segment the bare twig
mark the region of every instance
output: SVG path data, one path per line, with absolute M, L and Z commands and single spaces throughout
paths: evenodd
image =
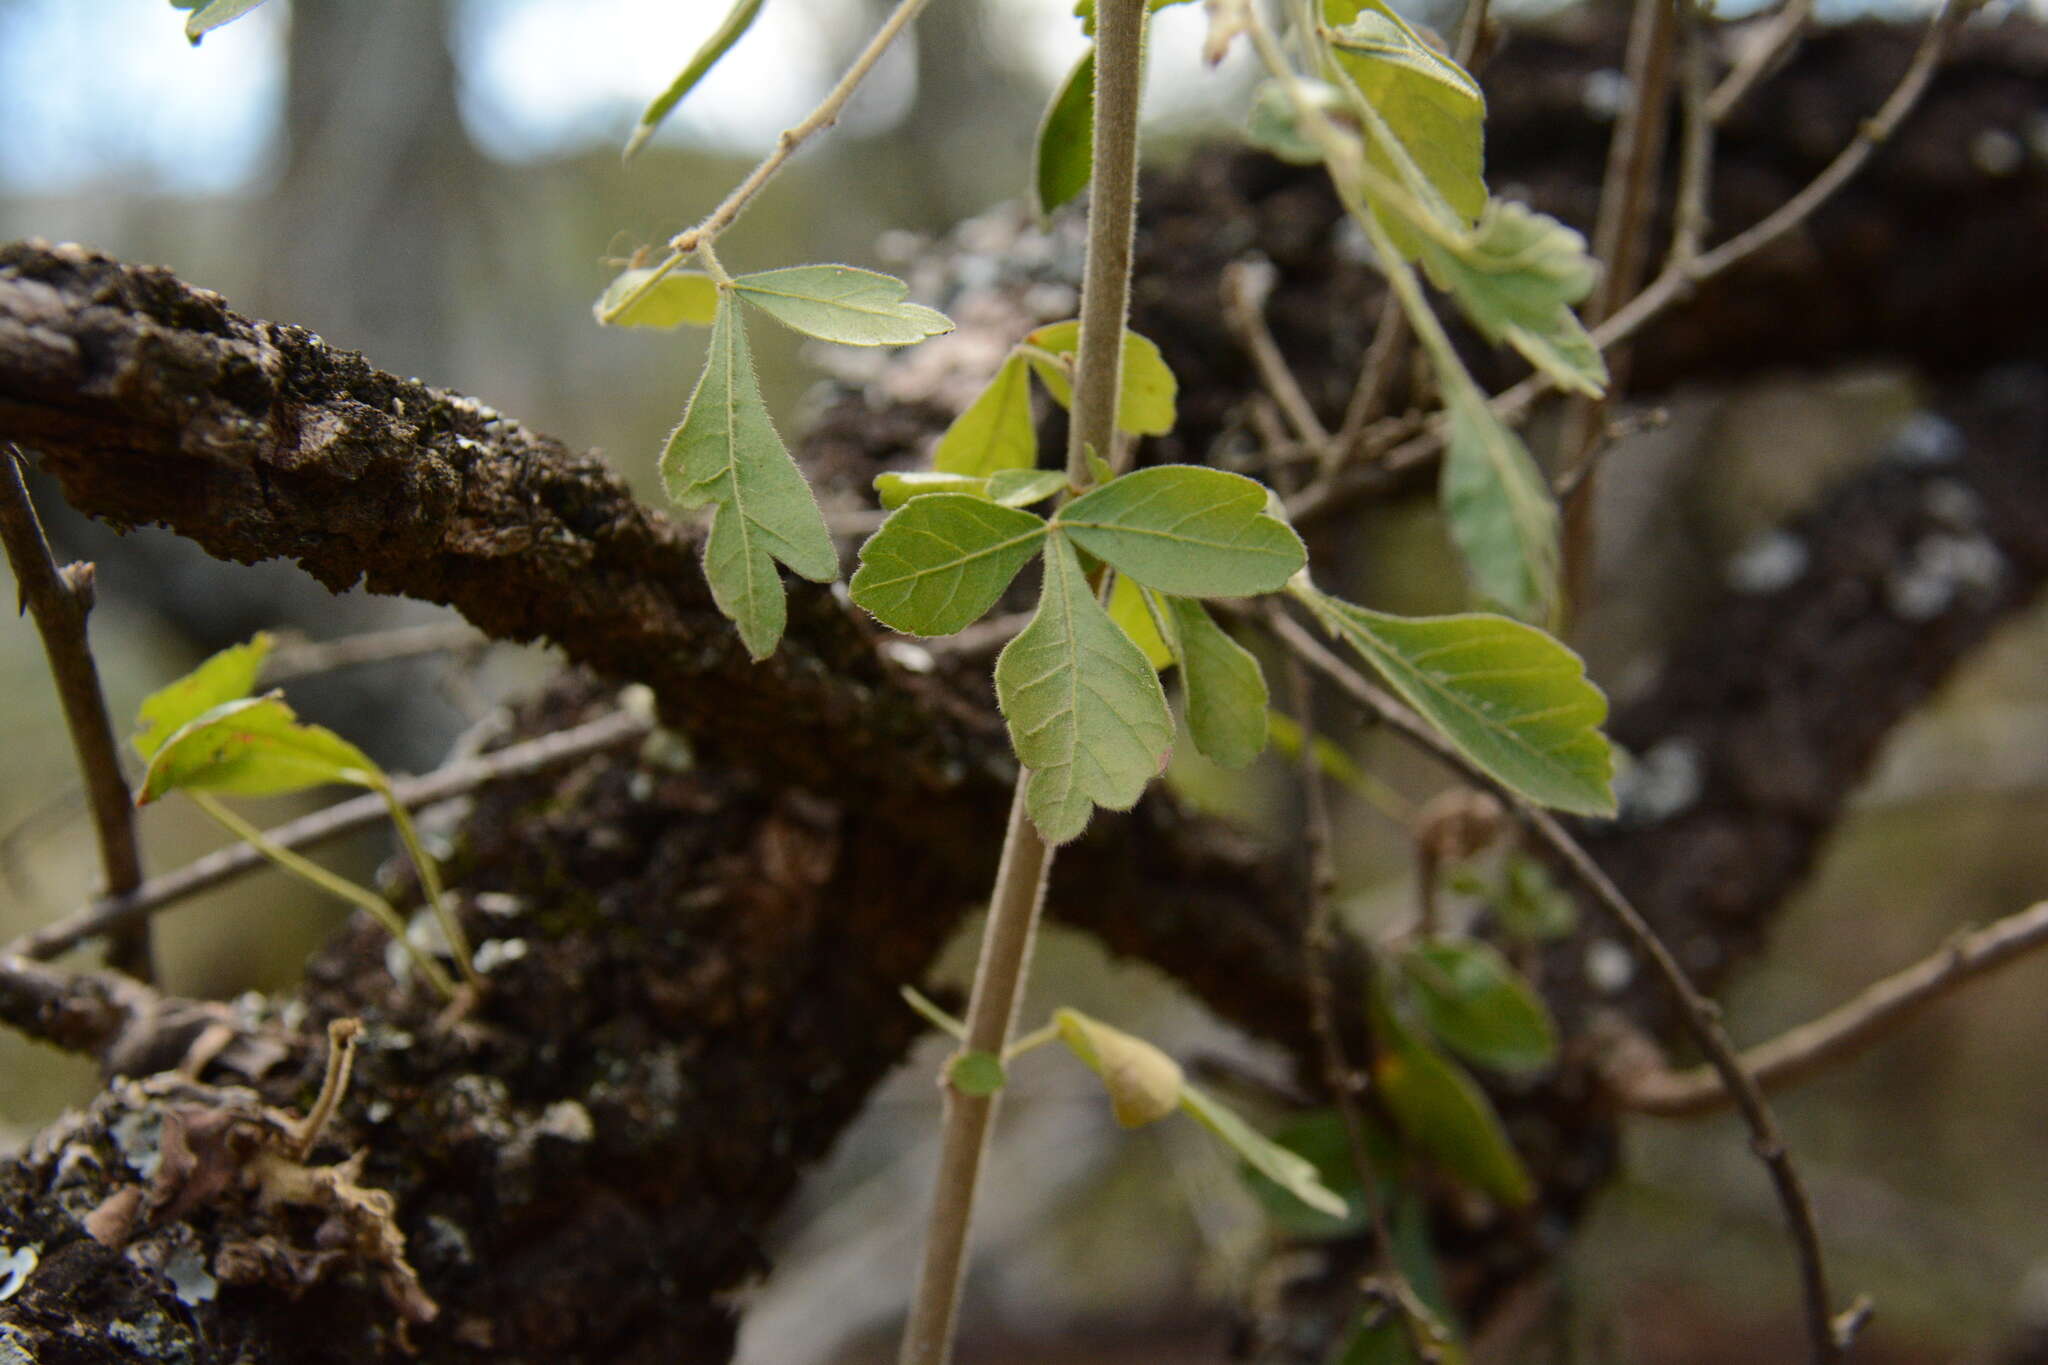
M 1822 1252 L 1812 1207 L 1769 1105 L 1742 1065 L 1719 1020 L 1719 1007 L 1699 994 L 1670 950 L 1606 874 L 1553 816 L 1493 780 L 1393 697 L 1368 681 L 1288 616 L 1277 613 L 1268 620 L 1274 634 L 1288 650 L 1321 673 L 1382 722 L 1471 781 L 1497 793 L 1623 931 L 1638 955 L 1650 964 L 1679 1011 L 1684 1028 L 1730 1092 L 1752 1135 L 1751 1148 L 1766 1166 L 1792 1236 L 1800 1273 L 1812 1358 L 1816 1363 L 1838 1360 L 1847 1343 L 1833 1316 Z
M 1252 361 L 1259 378 L 1300 441 L 1317 449 L 1328 448 L 1331 439 L 1280 351 L 1264 319 L 1264 305 L 1271 291 L 1276 272 L 1271 264 L 1260 259 L 1234 262 L 1223 271 L 1221 286 L 1224 319 Z
M 1742 1053 L 1742 1068 L 1766 1091 L 1796 1083 L 1823 1069 L 1857 1055 L 1918 1017 L 1924 1009 L 1972 982 L 2048 944 L 2048 900 L 1977 930 L 1961 934 L 1936 953 L 1875 983 L 1841 1006 Z M 1610 1076 L 1618 1102 L 1631 1111 L 1665 1117 L 1691 1117 L 1716 1112 L 1732 1103 L 1731 1093 L 1713 1069 L 1704 1066 L 1680 1073 L 1662 1069 L 1632 1069 Z
M 1715 133 L 1714 123 L 1706 108 L 1709 77 L 1706 33 L 1696 0 L 1677 0 L 1680 12 L 1680 97 L 1682 113 L 1682 137 L 1672 241 L 1664 269 L 1683 268 L 1697 257 L 1709 225 L 1708 204 L 1711 186 Z
M 347 1092 L 357 1044 L 362 1032 L 361 1020 L 351 1017 L 340 1017 L 330 1021 L 327 1028 L 328 1050 L 327 1062 L 320 1091 L 305 1117 L 294 1128 L 295 1158 L 302 1163 L 309 1160 L 324 1129 Z
M 1814 0 L 1788 0 L 1783 8 L 1769 20 L 1767 29 L 1742 57 L 1706 100 L 1705 113 L 1716 126 L 1725 121 L 1758 84 L 1781 66 L 1798 46 L 1815 7 Z
M 437 622 L 371 631 L 325 641 L 294 642 L 281 645 L 266 659 L 262 674 L 265 683 L 275 683 L 363 665 L 396 661 L 425 655 L 481 649 L 491 642 L 473 627 L 461 622 Z
M 1385 412 L 1411 333 L 1398 300 L 1390 294 L 1383 302 L 1373 340 L 1369 347 L 1339 430 L 1325 451 L 1323 477 L 1332 477 L 1359 449 L 1367 427 Z
M 193 895 L 267 865 L 263 856 L 248 843 L 236 843 L 211 853 L 175 871 L 147 881 L 126 894 L 101 898 L 73 915 L 14 941 L 4 951 L 31 959 L 49 959 L 94 936 L 134 924 Z M 528 776 L 583 756 L 644 738 L 650 722 L 626 712 L 618 712 L 588 723 L 447 766 L 431 774 L 392 783 L 397 800 L 409 810 L 436 804 L 492 783 Z M 266 831 L 267 842 L 294 851 L 313 847 L 388 818 L 389 811 L 383 796 L 370 792 Z
M 0 450 L 0 531 L 21 599 L 35 619 L 54 678 L 90 803 L 107 896 L 130 894 L 142 882 L 142 867 L 135 833 L 133 809 L 85 625 L 93 600 L 93 572 L 91 564 L 73 564 L 62 570 L 55 564 L 21 474 L 19 450 Z M 106 952 L 109 964 L 145 982 L 155 979 L 149 926 L 139 922 L 109 933 Z

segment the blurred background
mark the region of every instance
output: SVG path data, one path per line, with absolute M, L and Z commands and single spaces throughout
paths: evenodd
M 601 331 L 588 307 L 621 260 L 693 223 L 823 91 L 889 7 L 880 0 L 780 0 L 630 168 L 617 153 L 637 114 L 724 13 L 714 0 L 279 0 L 190 49 L 164 0 L 0 0 L 0 236 L 75 240 L 220 291 L 239 312 L 302 324 L 392 370 L 470 394 L 574 445 L 600 448 L 650 498 L 654 458 L 695 377 L 701 338 Z M 1786 1098 L 1782 1112 L 1810 1173 L 1844 1283 L 1880 1298 L 1867 1360 L 1960 1360 L 2020 1319 L 2048 1320 L 2046 960 L 1974 988 L 1899 1040 Z M 1176 1124 L 1119 1136 L 1089 1076 L 1046 1057 L 1012 1086 L 975 1293 L 968 1361 L 1216 1361 L 1273 1234 L 1225 1162 Z M 1956 927 L 2012 911 L 2048 893 L 2048 613 L 2037 611 L 1988 648 L 1896 742 L 1760 963 L 1742 974 L 1727 1000 L 1738 1041 L 1763 1039 L 1932 949 Z M 826 140 L 807 151 L 726 241 L 735 270 L 827 259 L 902 271 L 919 243 L 1022 193 L 1039 109 L 1082 47 L 1066 0 L 935 4 Z M 1886 442 L 1926 434 L 1914 375 L 1869 369 L 1661 396 L 1672 418 L 1612 467 L 1608 591 L 1581 641 L 1602 681 L 1617 687 L 1681 620 L 1700 580 Z M 1628 1128 L 1626 1168 L 1561 1262 L 1521 1359 L 1702 1365 L 1792 1354 L 1795 1309 L 1770 1196 L 1731 1121 L 1641 1122 Z M 913 1059 L 799 1201 L 745 1331 L 748 1365 L 889 1360 L 936 1131 L 933 1051 Z M 328 595 L 287 566 L 225 567 L 160 532 L 117 537 L 81 521 L 35 485 L 59 553 L 100 563 L 94 636 L 116 716 L 207 653 L 266 628 L 318 639 L 450 619 L 418 604 Z M 0 634 L 0 940 L 72 910 L 96 876 L 83 801 L 35 635 L 25 623 Z M 372 665 L 291 685 L 293 702 L 401 770 L 420 771 L 554 664 L 544 651 L 491 647 Z M 338 912 L 266 873 L 160 920 L 168 988 L 217 997 L 287 981 Z M 1058 935 L 1041 958 L 1040 994 L 1109 1016 L 1187 1055 L 1272 1066 L 1164 982 Z M 1198 5 L 1159 14 L 1147 103 L 1154 156 L 1166 160 L 1233 127 L 1250 83 L 1240 59 L 1202 70 Z M 1362 803 L 1342 809 L 1346 913 L 1384 924 L 1412 908 L 1412 869 L 1395 825 Z M 0 1037 L 0 1143 L 14 1143 L 94 1087 L 84 1066 Z M 1450 607 L 1440 535 L 1417 508 L 1386 511 L 1371 542 L 1402 609 Z M 819 360 L 778 329 L 756 329 L 765 390 L 786 433 L 823 402 Z M 165 871 L 218 842 L 199 815 L 166 802 L 143 817 L 148 867 Z M 1276 820 L 1272 767 L 1231 785 L 1187 770 L 1188 787 L 1258 823 Z M 1429 775 L 1350 736 L 1370 769 L 1420 801 Z M 364 874 L 388 851 L 375 835 L 325 856 Z M 1525 7 L 1513 22 L 1570 21 Z

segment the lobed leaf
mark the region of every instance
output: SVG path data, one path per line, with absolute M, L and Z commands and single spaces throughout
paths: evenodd
M 1062 1041 L 1101 1078 L 1119 1125 L 1126 1128 L 1143 1126 L 1170 1115 L 1179 1107 L 1184 1083 L 1181 1067 L 1169 1056 L 1149 1042 L 1069 1008 L 1059 1008 L 1054 1017 Z
M 890 517 L 861 549 L 861 564 L 850 584 L 853 600 L 891 628 L 910 634 L 931 636 L 952 634 L 981 617 L 995 603 L 1023 565 L 1037 554 L 1048 528 L 1041 517 L 964 493 L 944 492 L 913 498 Z
M 898 346 L 912 344 L 953 330 L 953 322 L 937 310 L 907 301 L 908 286 L 896 277 L 843 265 L 830 264 L 791 267 L 735 277 L 732 291 L 796 331 L 829 342 L 859 346 Z
M 1468 614 L 1429 618 L 1406 618 L 1377 613 L 1304 587 L 1297 592 L 1331 633 L 1348 644 L 1464 756 L 1497 781 L 1534 802 L 1578 814 L 1613 815 L 1612 751 L 1598 728 L 1608 712 L 1605 697 L 1585 678 L 1583 663 L 1566 646 L 1535 628 L 1494 615 Z
M 773 652 L 786 624 L 786 605 L 775 561 L 814 581 L 829 582 L 838 576 L 837 553 L 811 490 L 775 430 L 761 397 L 738 307 L 722 300 L 712 330 L 707 361 L 683 418 L 664 449 L 659 466 L 670 497 L 685 509 L 715 507 L 704 551 L 704 570 L 716 604 L 736 625 L 751 656 L 758 660 Z
M 599 324 L 666 329 L 683 325 L 710 326 L 715 320 L 720 294 L 714 282 L 703 273 L 672 270 L 658 279 L 637 298 L 631 296 L 657 274 L 655 266 L 625 270 L 610 283 L 592 309 Z
M 933 464 L 938 472 L 985 477 L 1005 470 L 1033 468 L 1037 458 L 1036 434 L 1032 423 L 1028 372 L 1023 358 L 1013 354 L 999 369 L 984 391 L 950 424 L 934 451 Z
M 301 722 L 277 693 L 223 702 L 190 719 L 156 748 L 136 797 L 137 805 L 148 804 L 175 790 L 186 789 L 241 795 L 275 795 L 332 783 L 376 788 L 383 781 L 380 767 L 357 747 L 323 727 Z
M 1184 1082 L 1181 1088 L 1180 1105 L 1256 1170 L 1312 1209 L 1339 1219 L 1347 1215 L 1347 1203 L 1322 1183 L 1314 1164 L 1256 1131 L 1235 1112 L 1205 1091 Z
M 1446 445 L 1440 478 L 1440 500 L 1451 537 L 1461 551 L 1478 591 L 1524 619 L 1546 619 L 1556 606 L 1560 568 L 1559 516 L 1547 483 L 1521 439 L 1501 421 L 1478 393 L 1458 384 L 1448 392 Z
M 267 632 L 259 632 L 248 641 L 219 651 L 184 676 L 149 695 L 139 706 L 131 744 L 145 761 L 153 757 L 165 742 L 190 721 L 221 704 L 245 698 L 254 688 L 274 641 Z
M 1168 599 L 1178 643 L 1186 700 L 1185 713 L 1191 737 L 1200 753 L 1227 768 L 1243 768 L 1263 751 L 1267 740 L 1268 690 L 1258 659 L 1219 627 L 1200 603 L 1182 596 Z
M 1159 770 L 1173 738 L 1172 722 L 1158 678 L 1142 653 L 1096 600 L 1074 547 L 1063 534 L 1048 537 L 1040 602 L 1033 619 L 1002 651 L 995 668 L 996 693 L 1019 759 L 1029 771 L 1027 800 L 1030 816 L 1048 842 L 1061 844 L 1081 834 L 1095 805 L 1118 809 L 1130 808 Z
M 1121 359 L 1117 427 L 1133 435 L 1164 435 L 1171 431 L 1176 419 L 1177 382 L 1155 343 L 1126 329 Z M 1073 356 L 1079 345 L 1079 322 L 1073 320 L 1046 325 L 1028 334 L 1027 343 L 1039 349 L 1059 356 Z M 1067 368 L 1032 356 L 1029 361 L 1053 398 L 1063 407 L 1072 407 L 1072 383 Z
M 1042 220 L 1079 195 L 1092 178 L 1092 157 L 1095 51 L 1092 45 L 1080 56 L 1044 111 L 1034 142 L 1032 184 L 1036 210 Z
M 1138 470 L 1117 478 L 1064 505 L 1056 522 L 1082 548 L 1146 586 L 1170 594 L 1199 597 L 1247 596 L 1279 589 L 1304 565 L 1306 556 L 1300 539 L 1286 523 L 1268 514 L 1268 491 L 1255 481 L 1223 470 L 1187 465 L 1166 465 Z
M 1547 1009 L 1523 979 L 1497 950 L 1484 942 L 1439 940 L 1411 945 L 1398 958 L 1418 1015 L 1437 1039 L 1469 1061 L 1493 1069 L 1514 1072 L 1540 1071 L 1556 1059 L 1557 1035 Z
M 716 65 L 750 28 L 763 7 L 764 0 L 736 0 L 721 24 L 700 46 L 688 63 L 665 90 L 650 103 L 642 114 L 623 152 L 624 159 L 631 159 L 673 110 Z

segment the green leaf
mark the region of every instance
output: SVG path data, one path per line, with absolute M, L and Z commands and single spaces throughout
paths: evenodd
M 143 760 L 149 760 L 172 735 L 194 718 L 222 704 L 247 697 L 254 688 L 274 641 L 268 633 L 260 632 L 246 642 L 219 651 L 183 677 L 154 692 L 140 704 L 131 743 Z
M 945 473 L 985 476 L 1012 469 L 1032 469 L 1037 459 L 1036 436 L 1032 421 L 1028 373 L 1022 357 L 1013 354 L 999 369 L 989 384 L 946 430 L 934 451 L 934 469 Z
M 1159 624 L 1145 598 L 1145 590 L 1126 575 L 1116 574 L 1107 606 L 1110 616 L 1144 653 L 1155 672 L 1175 664 L 1174 652 L 1160 632 Z
M 1347 1203 L 1323 1184 L 1314 1164 L 1256 1131 L 1226 1105 L 1191 1084 L 1182 1083 L 1180 1105 L 1255 1169 L 1307 1206 L 1337 1219 L 1347 1215 Z
M 1143 1126 L 1170 1115 L 1179 1106 L 1183 1088 L 1182 1070 L 1173 1059 L 1149 1042 L 1069 1008 L 1059 1008 L 1054 1017 L 1062 1041 L 1101 1078 L 1119 1125 L 1128 1128 Z
M 1152 341 L 1128 330 L 1124 334 L 1117 421 L 1118 429 L 1134 435 L 1164 435 L 1172 430 L 1176 417 L 1177 383 L 1158 348 Z M 1058 356 L 1071 356 L 1078 350 L 1079 322 L 1070 320 L 1041 327 L 1028 335 L 1026 343 Z M 1071 375 L 1067 367 L 1030 356 L 1032 366 L 1052 396 L 1062 407 L 1071 407 Z
M 263 697 L 234 700 L 217 705 L 189 720 L 156 749 L 136 798 L 137 805 L 151 803 L 173 790 L 188 789 L 240 795 L 274 795 L 334 782 L 373 788 L 381 782 L 381 769 L 361 750 L 323 727 L 300 722 L 277 693 Z
M 1467 1072 L 1434 1048 L 1399 1027 L 1380 1009 L 1379 1045 L 1372 1070 L 1381 1100 L 1409 1140 L 1458 1179 L 1511 1205 L 1525 1205 L 1534 1195 L 1534 1185 L 1511 1144 L 1489 1099 Z
M 1446 210 L 1458 226 L 1468 226 L 1479 216 L 1488 198 L 1483 176 L 1484 99 L 1476 82 L 1454 61 L 1434 47 L 1382 0 L 1362 0 L 1347 21 L 1328 36 L 1337 67 L 1387 126 L 1405 157 L 1390 154 L 1377 138 L 1368 138 L 1367 161 L 1422 195 L 1427 208 Z M 1383 214 L 1381 219 L 1404 253 L 1413 256 L 1425 238 L 1396 215 Z
M 907 301 L 908 286 L 896 277 L 843 265 L 830 264 L 792 267 L 739 276 L 733 280 L 734 292 L 796 331 L 825 341 L 857 346 L 906 346 L 953 330 L 953 323 L 939 311 Z
M 624 150 L 623 157 L 628 160 L 641 148 L 667 116 L 714 67 L 748 30 L 762 9 L 764 0 L 736 0 L 721 24 L 704 42 L 669 86 L 646 107 Z
M 1256 88 L 1246 126 L 1246 137 L 1252 145 L 1290 164 L 1307 165 L 1320 163 L 1324 158 L 1320 144 L 1300 126 L 1296 106 L 1286 83 L 1267 79 Z M 1355 133 L 1357 123 L 1346 96 L 1339 89 L 1324 82 L 1304 79 L 1296 83 L 1306 98 L 1334 123 Z
M 1399 960 L 1419 1016 L 1440 1041 L 1474 1064 L 1505 1071 L 1524 1072 L 1544 1069 L 1556 1059 L 1556 1031 L 1542 1002 L 1498 951 L 1486 943 L 1468 940 L 1417 943 L 1401 953 Z
M 1241 768 L 1252 762 L 1263 750 L 1267 741 L 1268 691 L 1259 660 L 1218 626 L 1199 602 L 1182 597 L 1170 597 L 1169 602 L 1179 646 L 1189 731 L 1199 752 L 1227 768 Z
M 1460 549 L 1479 592 L 1525 619 L 1545 620 L 1556 606 L 1560 559 L 1558 510 L 1544 477 L 1519 437 L 1501 422 L 1480 394 L 1458 383 L 1447 394 L 1447 434 L 1440 481 L 1440 500 L 1451 536 Z
M 206 33 L 241 17 L 258 7 L 265 0 L 172 0 L 174 8 L 196 10 L 186 21 L 185 34 L 192 43 L 197 45 Z
M 703 273 L 670 270 L 621 311 L 631 296 L 657 274 L 654 266 L 623 271 L 610 283 L 592 309 L 600 324 L 665 329 L 682 325 L 711 326 L 715 319 L 719 300 L 717 286 Z
M 1060 492 L 1067 486 L 1065 473 L 1054 470 L 1020 469 L 1004 469 L 988 477 L 986 493 L 992 501 L 1007 507 L 1026 507 L 1042 502 Z
M 984 477 L 925 471 L 889 471 L 876 476 L 873 482 L 881 507 L 894 512 L 915 497 L 933 493 L 954 493 L 983 498 L 987 498 L 988 480 Z
M 757 661 L 773 652 L 786 623 L 786 606 L 775 560 L 813 581 L 828 582 L 838 577 L 837 554 L 810 488 L 777 434 L 760 394 L 738 307 L 722 300 L 711 333 L 708 360 L 684 416 L 661 456 L 661 471 L 670 497 L 685 509 L 716 507 L 704 552 L 704 571 L 719 609 L 734 621 L 749 652 Z
M 1435 283 L 1456 297 L 1464 313 L 1490 340 L 1512 344 L 1531 363 L 1566 388 L 1597 397 L 1607 383 L 1607 372 L 1598 350 L 1570 308 L 1592 289 L 1598 272 L 1579 233 L 1557 221 L 1515 203 L 1490 201 L 1477 226 L 1456 249 L 1434 240 L 1423 245 L 1422 260 Z
M 1267 489 L 1245 476 L 1200 466 L 1168 465 L 1142 469 L 1117 478 L 1064 505 L 1056 521 L 1084 549 L 1148 587 L 1170 594 L 1201 597 L 1248 596 L 1279 589 L 1305 564 L 1305 550 L 1292 528 L 1267 513 Z
M 1040 603 L 1032 621 L 1003 649 L 995 668 L 996 693 L 1019 759 L 1030 772 L 1027 799 L 1030 816 L 1048 842 L 1060 844 L 1080 835 L 1095 805 L 1116 809 L 1130 808 L 1159 770 L 1173 738 L 1172 721 L 1159 680 L 1142 652 L 1097 603 L 1072 544 L 1061 534 L 1048 538 Z
M 969 1050 L 955 1055 L 947 1065 L 947 1080 L 954 1090 L 967 1097 L 982 1098 L 996 1093 L 1005 1084 L 1005 1072 L 1001 1059 L 989 1052 Z
M 1556 884 L 1548 869 L 1536 859 L 1515 851 L 1506 860 L 1502 882 L 1488 899 L 1504 928 L 1514 936 L 1532 942 L 1552 941 L 1570 935 L 1577 924 L 1577 906 L 1572 897 Z
M 915 497 L 893 514 L 862 548 L 860 567 L 850 583 L 853 600 L 891 628 L 910 634 L 931 636 L 952 634 L 981 617 L 995 603 L 1023 565 L 1037 554 L 1048 525 L 1038 516 L 966 494 L 948 492 Z
M 1312 1163 L 1321 1184 L 1347 1202 L 1347 1212 L 1340 1217 L 1306 1206 L 1261 1172 L 1247 1169 L 1247 1185 L 1277 1229 L 1293 1239 L 1324 1241 L 1356 1235 L 1370 1226 L 1369 1210 L 1344 1119 L 1331 1107 L 1297 1114 L 1282 1124 L 1273 1139 L 1281 1146 Z M 1393 1175 L 1401 1169 L 1403 1157 L 1396 1137 L 1369 1114 L 1360 1114 L 1368 1157 L 1372 1167 L 1376 1196 L 1384 1203 L 1394 1191 Z
M 913 986 L 906 984 L 899 987 L 899 993 L 909 1007 L 942 1032 L 956 1040 L 965 1043 L 966 1029 L 964 1023 L 945 1011 Z
M 1331 633 L 1351 646 L 1464 756 L 1503 785 L 1537 803 L 1579 814 L 1613 815 L 1612 752 L 1598 728 L 1608 712 L 1605 697 L 1585 678 L 1582 662 L 1567 647 L 1533 627 L 1485 613 L 1409 619 L 1378 613 L 1304 587 L 1297 592 Z
M 1054 95 L 1041 118 L 1035 142 L 1032 182 L 1037 212 L 1042 220 L 1078 195 L 1092 179 L 1092 153 L 1095 50 L 1091 45 L 1082 55 Z

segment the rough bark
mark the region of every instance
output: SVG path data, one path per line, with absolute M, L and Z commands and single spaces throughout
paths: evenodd
M 80 509 L 123 525 L 161 521 L 226 559 L 291 556 L 322 581 L 449 602 L 497 637 L 551 639 L 600 675 L 647 682 L 703 757 L 693 770 L 603 759 L 479 799 L 454 871 L 473 937 L 523 944 L 476 1016 L 443 1024 L 424 993 L 393 984 L 378 936 L 353 930 L 317 960 L 300 995 L 232 1025 L 239 1040 L 192 1083 L 124 1082 L 0 1171 L 0 1224 L 43 1263 L 0 1313 L 0 1339 L 43 1361 L 460 1359 L 723 1360 L 731 1316 L 720 1295 L 760 1268 L 759 1230 L 913 1036 L 894 987 L 919 976 L 988 876 L 1008 769 L 983 686 L 890 663 L 868 625 L 827 592 L 792 583 L 791 638 L 772 662 L 750 666 L 708 601 L 689 534 L 635 504 L 601 465 L 464 399 L 394 378 L 291 327 L 252 322 L 163 273 L 30 244 L 0 249 L 0 437 L 31 444 Z M 1730 603 L 1614 727 L 1639 752 L 1673 742 L 1694 752 L 1694 798 L 1588 834 L 1603 862 L 1682 948 L 1711 943 L 1710 979 L 1759 936 L 1889 727 L 2045 577 L 2048 378 L 2019 367 L 1952 405 L 1960 441 L 1948 462 L 1884 462 L 1800 530 L 1808 567 L 1774 592 Z M 1370 317 L 1364 271 L 1343 259 L 1325 198 L 1304 175 L 1206 159 L 1151 195 L 1142 293 L 1190 397 L 1175 453 L 1200 458 L 1227 440 L 1250 379 L 1214 312 L 1213 267 L 1256 245 L 1285 270 L 1275 319 L 1325 401 L 1358 352 L 1330 317 Z M 1155 799 L 1063 858 L 1053 903 L 1064 915 L 1185 980 L 1224 1017 L 1299 1050 L 1307 1040 L 1291 866 Z M 1888 292 L 1901 261 L 1849 249 L 1882 199 L 1812 233 L 1851 324 L 1800 312 L 1809 364 L 1878 349 L 1944 371 L 2043 353 L 2039 311 L 2013 302 L 2045 281 L 2019 216 L 1976 263 L 1939 262 L 1946 289 Z M 369 1024 L 351 1095 L 314 1162 L 364 1151 L 363 1185 L 387 1192 L 433 1315 L 335 1203 L 264 1204 L 279 1181 L 259 1101 L 304 1109 L 320 1071 L 319 1022 L 342 1013 Z M 1511 1126 L 1553 1212 L 1568 1215 L 1606 1173 L 1609 1130 L 1583 1056 L 1509 1101 Z M 1697 301 L 1689 342 L 1645 344 L 1641 380 L 1775 363 L 1784 326 L 1741 303 L 1755 279 Z M 172 1002 L 88 995 L 68 1025 L 127 1040 L 108 1069 L 141 1077 L 188 1056 L 212 1015 Z M 1473 1302 L 1544 1254 L 1541 1218 L 1446 1227 L 1460 1290 Z M 1597 157 L 1597 133 L 1559 111 L 1578 97 L 1526 111 L 1499 98 L 1496 170 L 1552 146 L 1560 187 Z M 1882 72 L 1901 42 L 1867 33 L 1818 43 L 1783 89 L 1860 110 L 1882 95 L 1838 70 Z M 834 412 L 813 448 L 833 467 L 868 469 L 938 418 L 928 407 Z M 2035 67 L 2037 30 L 1945 84 L 1968 126 Z M 1547 979 L 1572 1031 L 1601 1003 L 1658 1022 L 1651 996 L 1599 997 L 1576 976 L 1584 943 L 1561 950 Z M 227 1133 L 167 1175 L 136 1170 L 166 1121 L 186 1133 Z M 1978 205 L 1986 215 L 2039 213 L 2044 177 L 2030 171 Z M 566 725 L 594 703 L 590 684 L 571 684 L 531 710 L 530 728 Z M 223 1283 L 213 1299 L 183 1303 L 174 1287 L 195 1259 Z M 1969 300 L 1985 321 L 1962 336 L 1930 326 Z M 1872 192 L 1911 196 L 1943 181 L 1908 177 Z M 1900 579 L 1923 562 L 1948 593 Z M 1785 154 L 1788 180 L 1826 148 Z

